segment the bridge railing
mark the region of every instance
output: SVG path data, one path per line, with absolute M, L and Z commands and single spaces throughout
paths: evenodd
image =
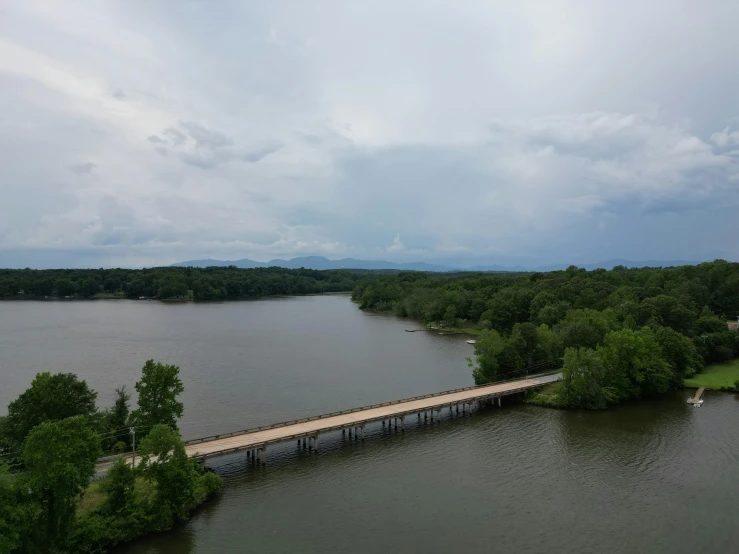
M 550 370 L 557 366 L 556 362 L 545 362 L 514 371 L 519 375 L 512 378 L 493 382 L 434 393 L 380 403 L 303 418 L 258 427 L 183 441 L 185 445 L 193 445 L 220 439 L 262 431 L 275 429 L 288 426 L 362 411 L 370 409 L 388 406 L 461 392 L 489 387 L 494 385 L 503 384 L 520 380 L 524 378 L 543 376 L 558 373 L 559 369 Z M 532 370 L 537 372 L 532 374 Z M 517 388 L 514 392 L 519 392 Z

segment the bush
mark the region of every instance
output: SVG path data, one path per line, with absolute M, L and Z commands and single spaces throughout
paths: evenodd
M 143 530 L 142 524 L 134 514 L 124 515 L 108 515 L 97 511 L 78 518 L 67 540 L 66 547 L 69 552 L 102 553 L 107 551 L 111 547 L 131 539 L 140 534 Z
M 195 486 L 194 499 L 195 504 L 197 505 L 201 503 L 206 499 L 220 490 L 223 485 L 223 479 L 217 474 L 210 472 L 206 472 L 198 478 L 198 480 Z

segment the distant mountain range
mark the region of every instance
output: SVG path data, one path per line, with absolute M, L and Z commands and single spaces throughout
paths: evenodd
M 333 260 L 320 256 L 295 257 L 289 260 L 275 259 L 268 262 L 260 262 L 248 259 L 232 260 L 203 259 L 180 262 L 171 265 L 183 267 L 219 267 L 234 266 L 240 268 L 279 267 L 294 269 L 302 268 L 319 270 L 336 269 L 404 270 L 411 271 L 445 272 L 456 271 L 495 271 L 499 272 L 544 271 L 564 270 L 572 264 L 558 264 L 535 266 L 478 265 L 474 266 L 449 266 L 419 262 L 399 263 L 380 260 L 360 260 L 349 258 Z M 627 267 L 665 267 L 685 265 L 694 265 L 701 262 L 676 260 L 670 261 L 632 261 L 620 259 L 614 259 L 590 264 L 577 265 L 588 270 L 600 268 L 609 269 L 619 265 Z

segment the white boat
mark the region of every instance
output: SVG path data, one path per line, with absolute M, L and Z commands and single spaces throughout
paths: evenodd
M 476 344 L 476 340 L 474 339 L 470 339 L 465 342 L 468 344 Z

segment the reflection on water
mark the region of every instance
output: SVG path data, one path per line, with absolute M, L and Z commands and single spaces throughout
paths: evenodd
M 324 439 L 319 454 L 307 455 L 292 444 L 272 453 L 266 469 L 253 468 L 239 453 L 211 462 L 227 481 L 225 492 L 182 529 L 165 535 L 174 538 L 187 531 L 197 537 L 194 553 L 251 551 L 276 552 L 537 552 L 733 552 L 739 538 L 739 424 L 733 395 L 710 395 L 701 409 L 688 407 L 681 392 L 655 402 L 637 403 L 601 413 L 566 412 L 519 405 L 482 410 L 471 416 L 443 420 L 439 426 L 409 421 L 404 434 L 373 426 L 365 443 L 349 441 L 338 433 Z M 180 552 L 160 545 L 159 538 L 128 545 L 115 552 L 130 554 Z
M 509 404 L 430 425 L 408 418 L 405 434 L 371 425 L 365 443 L 352 441 L 338 433 L 323 437 L 317 455 L 299 451 L 294 443 L 270 450 L 266 469 L 249 465 L 242 453 L 225 456 L 208 462 L 226 479 L 225 491 L 182 527 L 117 548 L 116 554 L 160 554 L 244 552 L 276 553 L 377 552 L 655 553 L 736 552 L 739 537 L 739 424 L 737 395 L 708 393 L 702 408 L 689 407 L 680 391 L 656 401 L 634 403 L 603 412 L 572 412 Z M 0 304 L 0 369 L 2 404 L 22 391 L 34 371 L 76 368 L 101 392 L 135 380 L 143 360 L 151 356 L 181 365 L 186 388 L 185 433 L 193 436 L 359 405 L 468 385 L 472 381 L 464 359 L 471 351 L 464 338 L 402 332 L 409 323 L 361 313 L 346 298 L 318 297 L 226 304 L 170 306 L 136 302 L 54 304 Z

